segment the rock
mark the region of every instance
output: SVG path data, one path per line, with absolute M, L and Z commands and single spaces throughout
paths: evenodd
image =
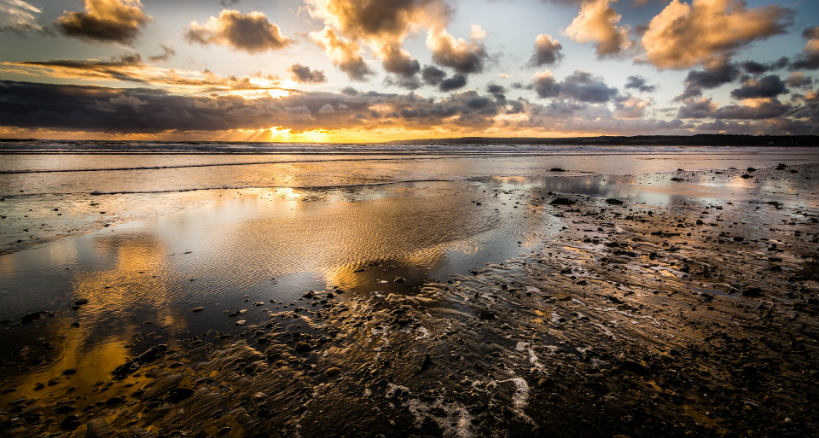
M 479 311 L 478 316 L 481 320 L 491 320 L 495 319 L 496 315 L 494 312 L 484 309 L 483 309 Z
M 632 360 L 627 359 L 620 362 L 620 369 L 627 371 L 633 372 L 640 375 L 645 375 L 649 374 L 649 368 L 637 362 Z
M 330 378 L 332 378 L 338 376 L 341 372 L 341 368 L 337 367 L 330 367 L 326 369 L 324 373 L 325 377 Z
M 191 312 L 196 313 L 200 312 L 204 310 L 204 307 L 199 306 L 201 307 L 196 307 L 191 309 Z
M 624 202 L 618 199 L 613 198 L 609 198 L 605 200 L 606 203 L 610 205 L 615 205 L 620 206 L 624 205 Z
M 304 353 L 309 352 L 312 348 L 310 344 L 304 341 L 301 341 L 297 342 L 294 348 L 296 352 L 300 353 Z
M 403 277 L 398 276 L 394 278 L 393 282 L 396 283 L 403 283 L 407 280 Z
M 752 287 L 744 290 L 743 289 L 742 295 L 748 297 L 757 297 L 761 296 L 762 292 L 762 289 L 758 287 Z
M 86 431 L 85 438 L 114 438 L 120 436 L 115 429 L 107 423 L 107 421 L 103 418 L 96 418 L 89 421 L 86 426 Z
M 78 306 L 84 305 L 89 303 L 88 299 L 83 299 L 85 298 L 77 300 L 76 300 L 74 304 Z
M 192 396 L 194 392 L 192 389 L 186 388 L 174 388 L 169 391 L 169 395 L 168 400 L 172 403 L 177 403 L 182 401 Z
M 268 395 L 263 392 L 255 392 L 251 397 L 254 401 L 259 402 L 264 400 L 268 398 Z
M 76 415 L 72 414 L 67 416 L 62 420 L 60 424 L 60 429 L 68 431 L 77 429 L 81 425 L 79 417 Z
M 575 201 L 568 198 L 562 197 L 558 197 L 556 198 L 550 202 L 550 205 L 555 206 L 570 206 L 575 204 L 576 202 Z
M 22 324 L 28 324 L 34 321 L 47 317 L 52 317 L 55 315 L 51 312 L 47 311 L 40 311 L 27 314 L 22 317 Z
M 63 375 L 68 376 L 73 375 L 77 373 L 77 370 L 75 369 L 67 369 L 62 372 Z
M 242 326 L 246 325 L 246 321 L 245 319 L 242 319 L 235 321 L 235 325 L 238 326 Z
M 419 369 L 419 373 L 422 373 L 427 370 L 431 367 L 433 363 L 429 354 L 425 354 L 425 356 Z

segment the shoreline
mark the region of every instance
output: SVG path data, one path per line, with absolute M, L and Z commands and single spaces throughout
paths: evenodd
M 566 228 L 531 252 L 440 283 L 427 283 L 413 293 L 354 296 L 337 289 L 308 291 L 290 308 L 270 313 L 268 322 L 246 328 L 239 337 L 220 344 L 207 335 L 188 339 L 178 345 L 154 347 L 124 363 L 90 395 L 76 398 L 69 392 L 52 399 L 18 398 L 0 411 L 0 432 L 35 437 L 52 431 L 71 436 L 165 435 L 252 436 L 560 436 L 735 436 L 751 431 L 760 436 L 810 436 L 819 432 L 819 420 L 811 407 L 819 394 L 815 385 L 819 346 L 816 210 L 766 199 L 745 203 L 686 202 L 659 207 L 588 196 L 535 190 L 519 199 L 523 207 L 560 218 Z M 804 188 L 816 183 L 818 166 L 799 166 L 797 172 L 761 168 L 772 180 Z M 702 177 L 712 171 L 685 172 Z

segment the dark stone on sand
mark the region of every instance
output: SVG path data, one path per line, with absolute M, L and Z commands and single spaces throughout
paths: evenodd
M 753 178 L 753 176 L 749 174 L 745 173 L 747 174 L 742 174 L 740 177 L 744 179 L 748 179 Z
M 681 182 L 685 181 L 681 178 L 677 177 L 673 177 L 672 179 L 671 177 L 671 181 L 676 182 Z
M 736 236 L 732 239 L 736 242 L 743 242 L 744 240 L 744 238 L 740 236 Z
M 298 341 L 300 342 L 297 342 L 294 348 L 296 352 L 300 353 L 304 353 L 309 352 L 312 348 L 310 344 L 306 342 L 302 341 Z
M 105 403 L 109 406 L 114 406 L 122 404 L 125 400 L 121 397 L 116 396 L 109 398 Z
M 167 344 L 158 344 L 150 348 L 132 360 L 125 363 L 115 368 L 112 373 L 116 379 L 121 379 L 138 369 L 141 365 L 152 362 L 164 355 L 168 350 L 169 348 Z
M 620 206 L 624 205 L 624 202 L 618 199 L 613 198 L 609 198 L 605 200 L 606 203 L 610 205 L 615 205 Z
M 68 376 L 73 375 L 77 373 L 77 370 L 75 369 L 67 369 L 62 372 L 63 375 Z
M 495 319 L 496 316 L 494 312 L 484 309 L 483 309 L 479 311 L 478 316 L 480 319 L 485 320 L 491 320 Z
M 69 415 L 63 419 L 60 424 L 60 428 L 67 431 L 76 429 L 81 425 L 80 420 L 78 416 L 73 414 Z
M 744 290 L 743 289 L 742 295 L 748 297 L 757 297 L 761 296 L 762 292 L 762 289 L 758 287 L 752 287 Z
M 649 374 L 649 368 L 645 366 L 638 362 L 631 360 L 627 359 L 620 362 L 620 369 L 626 371 L 633 372 L 640 375 L 645 375 Z
M 192 396 L 194 392 L 192 389 L 186 388 L 174 388 L 169 391 L 169 395 L 168 400 L 172 403 L 177 403 L 182 401 Z
M 341 372 L 341 368 L 337 367 L 330 367 L 326 369 L 324 373 L 325 377 L 330 378 L 332 378 L 338 376 Z
M 433 363 L 429 354 L 425 354 L 424 360 L 423 361 L 419 369 L 419 373 L 423 373 L 431 367 Z
M 570 206 L 575 204 L 575 201 L 568 198 L 562 197 L 558 197 L 551 201 L 549 205 L 556 206 Z
M 565 172 L 566 170 L 562 168 L 556 167 L 554 167 L 549 170 L 552 172 Z
M 201 307 L 196 307 L 191 309 L 191 312 L 196 313 L 200 312 L 204 310 L 204 307 L 199 306 Z
M 81 306 L 86 304 L 89 302 L 88 299 L 83 299 L 76 300 L 74 304 L 77 306 Z
M 55 315 L 51 312 L 45 311 L 40 311 L 27 314 L 22 317 L 22 324 L 28 324 L 36 320 L 41 319 L 45 317 L 51 317 Z

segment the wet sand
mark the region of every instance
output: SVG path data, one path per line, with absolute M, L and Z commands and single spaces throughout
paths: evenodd
M 213 331 L 169 343 L 150 346 L 126 359 L 112 353 L 111 372 L 88 389 L 71 383 L 90 370 L 66 369 L 48 381 L 3 388 L 0 433 L 13 436 L 226 436 L 230 437 L 423 436 L 469 437 L 496 436 L 612 437 L 617 436 L 816 436 L 819 432 L 816 377 L 819 360 L 819 299 L 817 165 L 747 170 L 676 172 L 662 175 L 678 185 L 680 193 L 699 193 L 660 205 L 626 197 L 608 198 L 573 190 L 499 188 L 482 193 L 481 205 L 505 193 L 517 209 L 561 221 L 560 229 L 514 257 L 441 280 L 404 287 L 400 269 L 386 260 L 355 268 L 389 280 L 362 288 L 329 287 L 300 293 L 294 303 L 249 302 L 246 307 L 269 309 L 263 321 L 249 323 L 241 313 L 225 316 L 239 328 L 235 334 Z M 15 359 L 17 370 L 31 367 L 49 355 L 47 341 L 24 346 Z M 716 186 L 760 187 L 758 199 L 726 200 Z M 30 316 L 35 324 L 52 318 L 44 314 Z

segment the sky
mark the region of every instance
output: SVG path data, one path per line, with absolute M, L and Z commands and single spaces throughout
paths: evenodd
M 612 135 L 769 134 L 819 134 L 819 26 L 819 4 L 816 0 L 770 1 L 706 0 L 15 0 L 0 0 L 0 138 L 343 142 L 375 142 L 409 139 L 482 136 L 503 137 L 558 137 Z

